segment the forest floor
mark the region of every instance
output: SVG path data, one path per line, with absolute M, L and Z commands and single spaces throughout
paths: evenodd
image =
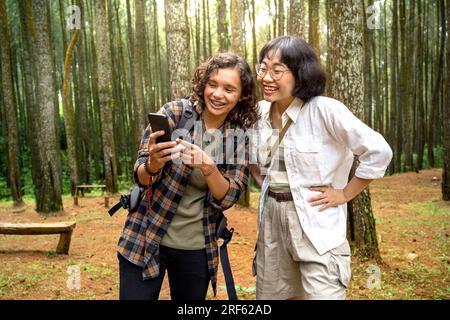
M 352 259 L 352 280 L 348 289 L 348 299 L 450 299 L 450 240 L 450 204 L 440 200 L 441 169 L 433 169 L 387 177 L 372 183 L 371 188 L 372 201 L 381 255 L 383 263 L 368 260 Z M 72 239 L 69 255 L 58 255 L 54 253 L 59 235 L 0 235 L 0 299 L 117 299 L 119 284 L 116 245 L 126 217 L 126 212 L 122 210 L 110 217 L 103 205 L 103 198 L 99 194 L 79 198 L 79 206 L 74 206 L 71 196 L 63 197 L 65 211 L 51 216 L 43 216 L 34 211 L 34 200 L 25 201 L 27 205 L 23 210 L 14 212 L 10 202 L 0 202 L 0 222 L 42 222 L 73 221 L 77 223 Z M 257 228 L 257 199 L 259 195 L 255 193 L 251 197 L 252 208 L 232 208 L 226 212 L 231 226 L 236 230 L 233 239 L 229 246 L 229 254 L 239 298 L 244 299 L 255 299 L 255 278 L 250 274 Z M 67 285 L 71 266 L 79 267 L 81 280 L 79 289 L 70 290 Z M 207 299 L 227 299 L 222 272 L 219 265 L 218 290 L 217 298 L 212 297 L 211 287 Z M 169 299 L 170 295 L 166 276 L 160 298 Z M 375 275 L 373 270 L 380 270 L 379 285 L 371 280 Z M 114 204 L 119 195 L 110 200 L 110 204 Z

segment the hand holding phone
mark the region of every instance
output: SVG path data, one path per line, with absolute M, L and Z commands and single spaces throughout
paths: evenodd
M 157 137 L 156 141 L 157 145 L 158 143 L 171 141 L 172 131 L 172 130 L 169 124 L 168 118 L 167 116 L 163 114 L 154 113 L 150 113 L 148 114 L 148 118 L 152 131 L 153 132 L 160 131 L 164 131 L 164 135 L 162 136 Z

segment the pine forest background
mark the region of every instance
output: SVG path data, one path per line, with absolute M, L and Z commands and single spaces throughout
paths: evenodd
M 258 52 L 269 39 L 279 35 L 296 34 L 305 38 L 319 53 L 322 64 L 328 75 L 327 96 L 339 99 L 370 126 L 384 135 L 394 151 L 394 158 L 388 170 L 389 174 L 444 166 L 445 154 L 449 154 L 449 52 L 448 36 L 450 0 L 348 0 L 344 1 L 330 0 L 157 0 L 75 0 L 0 0 L 1 52 L 0 129 L 0 199 L 12 199 L 17 203 L 24 197 L 36 197 L 37 211 L 48 212 L 62 209 L 61 194 L 72 194 L 77 183 L 105 183 L 109 192 L 125 191 L 132 185 L 132 170 L 141 133 L 146 125 L 146 113 L 156 111 L 166 102 L 189 94 L 190 80 L 196 66 L 218 51 L 233 51 L 243 56 L 252 67 L 256 64 Z M 336 67 L 343 61 L 350 65 L 356 61 L 358 70 L 356 75 L 346 75 Z M 343 37 L 351 44 L 344 50 L 338 50 Z M 339 90 L 343 83 L 348 85 L 346 91 Z

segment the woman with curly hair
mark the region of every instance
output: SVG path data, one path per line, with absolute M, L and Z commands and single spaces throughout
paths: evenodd
M 215 294 L 218 263 L 218 248 L 216 236 L 216 220 L 218 213 L 231 207 L 247 188 L 249 179 L 247 139 L 238 139 L 237 143 L 226 144 L 229 133 L 250 128 L 258 120 L 252 74 L 248 64 L 240 57 L 231 53 L 222 53 L 213 57 L 197 69 L 193 81 L 193 91 L 188 100 L 199 120 L 190 130 L 188 139 L 156 143 L 156 138 L 163 135 L 163 131 L 152 132 L 150 125 L 146 129 L 142 138 L 134 171 L 135 180 L 141 185 L 149 188 L 138 211 L 128 215 L 118 246 L 120 277 L 120 299 L 158 299 L 166 270 L 169 278 L 170 292 L 172 300 L 205 300 L 210 280 Z M 166 103 L 159 112 L 168 116 L 169 123 L 173 130 L 178 129 L 183 111 L 183 102 L 179 100 Z M 220 161 L 218 155 L 206 150 L 222 150 L 224 145 L 227 158 L 239 161 Z M 209 137 L 214 139 L 215 149 L 208 144 Z M 194 144 L 189 141 L 193 136 Z

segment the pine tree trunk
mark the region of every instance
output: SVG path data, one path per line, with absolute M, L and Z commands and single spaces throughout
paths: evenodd
M 337 99 L 344 103 L 357 117 L 362 118 L 364 113 L 363 106 L 364 97 L 363 78 L 363 58 L 362 35 L 361 4 L 359 0 L 330 0 L 331 40 L 330 52 L 333 58 L 333 69 L 331 79 L 331 89 L 332 97 Z M 364 257 L 380 258 L 375 227 L 375 223 L 372 211 L 369 189 L 367 188 L 348 204 L 348 231 L 349 239 L 356 255 Z M 359 164 L 355 156 L 354 169 Z M 350 174 L 350 180 L 354 174 L 354 170 Z
M 8 19 L 6 9 L 5 0 L 0 0 L 0 20 L 1 32 L 0 36 L 1 42 L 1 61 L 0 68 L 2 74 L 1 78 L 3 98 L 6 130 L 6 151 L 8 182 L 10 188 L 14 206 L 23 206 L 22 193 L 21 174 L 19 156 L 20 151 L 18 133 L 18 124 L 16 114 L 16 105 L 14 95 L 13 83 L 11 65 L 10 46 L 8 24 Z
M 36 36 L 34 46 L 35 60 L 37 71 L 37 86 L 36 90 L 37 100 L 37 105 L 40 111 L 39 114 L 34 115 L 39 122 L 39 130 L 36 134 L 40 160 L 40 169 L 37 174 L 36 197 L 36 211 L 46 213 L 59 211 L 63 209 L 62 198 L 61 159 L 59 145 L 59 139 L 56 134 L 55 112 L 54 97 L 56 93 L 52 75 L 53 71 L 53 63 L 52 58 L 48 24 L 49 20 L 48 11 L 48 2 L 44 0 L 36 0 L 32 2 L 33 8 L 33 15 L 36 28 Z
M 226 0 L 217 0 L 217 34 L 219 46 L 219 52 L 224 52 L 228 50 L 228 33 L 227 12 Z
M 207 33 L 206 14 L 206 5 L 205 0 L 202 0 L 202 44 L 203 60 L 209 59 L 208 58 L 207 41 Z
M 445 17 L 445 0 L 439 0 L 437 6 L 437 11 L 440 17 L 439 20 L 440 29 L 439 38 L 439 49 L 437 53 L 438 61 L 438 67 L 432 93 L 431 109 L 430 118 L 430 123 L 435 123 L 439 117 L 439 97 L 441 93 L 441 89 L 443 76 L 443 71 L 445 51 L 446 26 Z M 436 137 L 436 131 L 438 131 L 438 128 L 432 125 L 429 126 L 428 149 L 429 167 L 435 167 L 435 161 L 433 147 L 437 144 L 435 143 Z
M 319 58 L 320 56 L 320 52 L 319 31 L 318 33 L 319 27 L 319 11 L 320 1 L 314 0 L 309 0 L 308 10 L 309 14 L 309 42 L 311 46 L 315 49 L 318 56 Z
M 71 189 L 71 194 L 74 195 L 76 186 L 78 183 L 78 173 L 76 153 L 75 136 L 74 132 L 75 130 L 75 113 L 69 99 L 70 92 L 71 74 L 72 70 L 71 69 L 74 47 L 78 37 L 78 30 L 75 30 L 73 34 L 65 55 L 64 74 L 62 96 L 64 115 L 64 121 L 68 151 L 68 162 L 70 179 Z
M 443 139 L 444 149 L 443 154 L 444 160 L 443 158 L 444 163 L 442 177 L 442 192 L 443 200 L 450 201 L 450 36 L 447 39 L 447 75 L 446 98 L 446 105 L 444 105 L 443 116 Z M 447 26 L 446 24 L 447 31 L 450 31 L 450 1 L 447 1 L 446 8 L 447 18 L 446 16 Z M 443 32 L 445 33 L 445 29 Z
M 278 36 L 281 36 L 285 34 L 285 21 L 284 4 L 284 0 L 278 0 L 278 12 L 279 10 L 278 19 Z
M 77 88 L 78 104 L 76 104 L 76 113 L 80 144 L 80 149 L 78 153 L 79 159 L 79 182 L 89 184 L 92 176 L 91 167 L 92 163 L 91 142 L 89 138 L 88 111 L 90 107 L 91 97 L 90 98 L 89 77 L 90 73 L 88 72 L 87 53 L 88 40 L 86 31 L 86 27 L 83 27 L 79 36 L 76 55 L 78 68 L 78 84 Z M 83 1 L 77 0 L 77 4 L 80 8 L 80 12 L 84 12 L 84 8 Z
M 308 41 L 308 33 L 307 29 L 306 18 L 304 2 L 306 0 L 290 0 L 289 12 L 288 27 L 288 31 L 290 35 L 296 35 L 303 38 L 304 40 Z
M 186 4 L 184 0 L 165 0 L 165 16 L 167 52 L 168 66 L 169 66 L 170 96 L 171 99 L 178 99 L 186 95 L 190 92 L 189 53 L 189 36 L 186 11 Z
M 104 171 L 106 190 L 113 193 L 117 192 L 117 171 L 115 149 L 115 142 L 113 130 L 112 113 L 112 104 L 111 97 L 112 93 L 111 60 L 109 39 L 109 35 L 106 21 L 107 17 L 106 5 L 104 0 L 95 1 L 95 18 L 94 18 L 96 29 L 96 45 L 97 61 L 98 83 L 101 134 L 103 150 Z
M 208 47 L 207 45 L 208 51 L 208 57 L 211 57 L 212 55 L 212 47 L 211 22 L 211 17 L 209 8 L 210 2 L 211 1 L 206 1 L 206 6 L 207 24 L 207 29 Z
M 135 140 L 133 145 L 138 146 L 140 140 L 143 132 L 146 126 L 146 117 L 144 113 L 144 99 L 143 78 L 144 66 L 145 44 L 145 39 L 144 34 L 145 30 L 144 17 L 144 0 L 135 0 L 135 21 L 134 44 L 134 58 L 133 62 L 134 84 L 135 100 L 134 111 L 134 121 L 136 125 Z
M 413 39 L 411 39 L 411 33 L 413 33 L 414 27 L 414 0 L 409 2 L 409 9 L 410 9 L 408 17 L 406 17 L 406 4 L 402 1 L 400 20 L 401 18 L 402 59 L 402 111 L 403 121 L 402 121 L 404 153 L 404 171 L 408 172 L 412 170 L 412 141 L 413 137 L 412 128 L 412 113 L 413 109 L 412 92 L 414 85 L 413 70 L 414 64 Z
M 426 88 L 424 85 L 424 50 L 418 50 L 417 62 L 418 68 L 418 78 L 416 83 L 417 85 L 415 90 L 417 97 L 416 102 L 417 110 L 416 131 L 417 129 L 416 138 L 416 148 L 417 156 L 415 165 L 416 171 L 423 170 L 424 145 L 425 141 L 424 137 L 425 129 L 425 110 L 424 91 Z M 416 41 L 418 48 L 423 48 L 423 22 L 423 11 L 422 6 L 423 4 L 419 3 L 418 8 L 418 26 L 417 39 Z
M 365 27 L 363 35 L 364 45 L 364 121 L 367 125 L 371 126 L 372 105 L 372 66 L 371 62 L 372 58 L 372 50 L 373 35 L 372 37 L 373 30 Z M 373 0 L 367 1 L 363 0 L 363 8 L 366 8 L 366 4 L 369 6 L 373 4 Z M 367 15 L 364 9 L 363 11 L 363 22 L 366 27 L 367 25 Z
M 244 57 L 245 51 L 244 47 L 243 28 L 244 13 L 243 6 L 243 0 L 231 0 L 231 51 L 243 57 Z

